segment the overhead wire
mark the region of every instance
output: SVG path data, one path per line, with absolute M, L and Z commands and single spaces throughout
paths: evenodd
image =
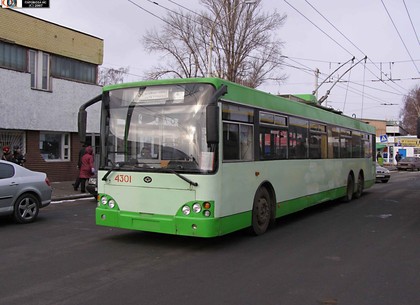
M 420 74 L 420 72 L 416 64 L 415 63 L 413 58 L 410 52 L 399 31 L 386 6 L 383 0 L 381 0 L 381 4 L 382 3 L 384 8 L 396 31 L 404 47 L 412 62 L 418 73 Z
M 304 65 L 293 59 L 294 57 L 282 56 L 284 59 L 292 61 L 305 68 L 303 69 L 294 65 L 291 65 L 283 62 L 283 66 L 284 65 L 291 68 L 297 69 L 303 72 L 308 74 L 313 75 L 313 69 L 305 65 Z M 144 11 L 149 14 L 170 25 L 167 21 L 153 13 L 130 0 L 128 1 Z M 166 0 L 176 5 L 197 15 L 198 16 L 205 17 L 179 4 L 172 0 Z M 147 1 L 174 13 L 174 11 L 170 9 L 165 7 L 154 1 L 146 0 Z M 371 95 L 367 95 L 367 99 L 368 98 L 374 101 L 383 103 L 383 101 L 378 98 Z M 358 90 L 350 87 L 349 91 L 355 94 L 360 94 L 362 93 Z M 314 24 L 318 29 L 324 33 L 324 31 Z M 352 54 L 348 50 L 343 47 L 347 53 Z M 325 34 L 329 37 L 334 41 L 336 41 L 326 33 Z M 133 76 L 137 76 L 139 75 L 128 73 Z M 344 88 L 338 84 L 337 87 Z M 185 17 L 184 15 L 177 13 L 181 16 Z M 309 19 L 305 17 L 309 21 L 312 23 Z M 326 61 L 319 61 L 322 62 L 328 62 Z M 367 87 L 373 89 L 375 88 L 369 87 Z M 374 89 L 380 91 L 380 89 Z M 194 21 L 196 20 L 191 20 Z M 254 57 L 257 58 L 259 57 Z M 350 82 L 353 83 L 355 82 Z
M 405 2 L 405 0 L 403 0 L 403 3 L 405 8 L 410 22 L 416 37 L 418 43 L 420 46 L 420 42 L 419 37 L 417 33 L 412 20 L 410 15 L 409 11 Z
M 343 33 L 331 22 L 318 10 L 308 1 L 306 0 L 304 1 L 314 10 L 328 23 L 338 32 L 352 45 L 360 52 L 365 56 L 366 56 L 365 52 L 364 52 L 356 45 Z M 379 77 L 369 69 L 365 67 L 368 71 L 380 81 L 382 82 L 394 90 L 398 91 L 397 89 L 393 88 L 388 84 L 385 83 L 382 78 L 382 74 L 386 76 L 388 80 L 394 83 L 396 83 L 394 81 L 385 74 L 382 71 L 368 56 L 368 60 L 380 71 L 381 77 Z M 408 90 L 396 84 L 399 87 L 405 91 L 407 91 Z

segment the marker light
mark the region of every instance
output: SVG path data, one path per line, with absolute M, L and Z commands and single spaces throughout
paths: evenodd
M 211 213 L 209 210 L 205 210 L 203 213 L 204 216 L 206 217 L 210 217 Z
M 210 202 L 204 202 L 203 204 L 203 208 L 206 209 L 210 209 L 211 207 L 211 206 Z

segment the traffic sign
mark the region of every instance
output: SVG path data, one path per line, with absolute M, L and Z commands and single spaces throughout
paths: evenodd
M 381 143 L 386 142 L 388 142 L 388 136 L 386 135 L 380 135 L 380 141 Z

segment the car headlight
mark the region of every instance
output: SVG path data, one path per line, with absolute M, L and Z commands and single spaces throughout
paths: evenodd
M 106 197 L 102 197 L 101 199 L 101 203 L 104 205 L 108 204 L 107 203 L 107 198 Z

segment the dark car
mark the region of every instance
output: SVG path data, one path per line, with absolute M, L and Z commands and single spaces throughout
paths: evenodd
M 32 171 L 14 163 L 6 161 L 0 161 L 0 215 L 12 215 L 18 223 L 28 223 L 32 222 L 37 218 L 40 208 L 46 207 L 51 203 L 52 189 L 50 182 L 46 174 L 41 172 Z
M 414 171 L 415 170 L 419 171 L 420 169 L 420 158 L 418 157 L 406 157 L 402 159 L 397 163 L 397 169 L 400 170 L 410 170 Z
M 389 170 L 377 164 L 376 167 L 376 182 L 380 182 L 387 183 L 389 180 L 391 175 Z
M 96 176 L 89 178 L 86 185 L 86 190 L 92 195 L 93 195 L 96 199 L 98 194 L 97 189 L 97 176 Z

